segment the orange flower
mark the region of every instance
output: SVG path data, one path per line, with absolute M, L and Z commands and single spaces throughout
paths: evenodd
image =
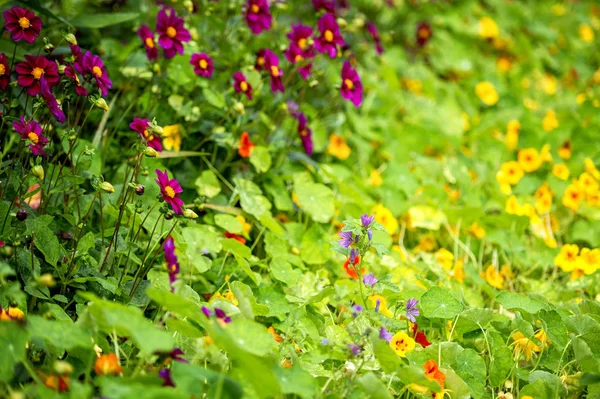
M 0 321 L 21 320 L 23 319 L 25 315 L 23 311 L 16 307 L 10 307 L 6 309 L 2 309 L 1 305 L 0 308 Z
M 559 148 L 558 153 L 560 158 L 567 160 L 571 157 L 572 149 L 570 140 L 566 140 Z
M 349 277 L 353 279 L 357 279 L 359 278 L 357 273 L 354 267 L 350 267 L 350 257 L 348 257 L 345 262 L 344 261 L 343 267 L 346 273 Z M 360 262 L 360 257 L 361 256 L 357 255 L 354 260 L 353 265 L 356 267 Z
M 429 380 L 433 381 L 437 381 L 443 390 L 446 378 L 445 374 L 439 370 L 437 362 L 434 360 L 428 360 L 424 365 L 424 371 L 425 375 Z
M 249 158 L 252 150 L 255 145 L 254 144 L 250 139 L 248 132 L 243 132 L 241 136 L 238 148 L 238 152 L 241 157 L 245 158 Z
M 63 392 L 68 390 L 70 381 L 69 377 L 64 375 L 60 376 L 54 375 L 56 374 L 51 374 L 44 378 L 43 382 L 45 386 L 51 389 L 59 392 Z
M 226 238 L 231 238 L 236 240 L 242 244 L 245 244 L 246 242 L 245 238 L 242 237 L 238 235 L 226 231 L 224 234 Z
M 273 326 L 271 326 L 266 330 L 274 337 L 275 341 L 279 343 L 282 342 L 282 339 L 280 335 L 276 333 L 276 332 Z
M 123 370 L 119 363 L 119 359 L 115 353 L 109 353 L 111 354 L 100 355 L 96 360 L 94 366 L 94 370 L 97 375 L 108 375 L 112 374 L 115 375 L 121 373 Z

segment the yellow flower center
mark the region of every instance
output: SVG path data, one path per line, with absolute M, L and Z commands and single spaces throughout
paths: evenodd
M 143 131 L 143 136 L 146 138 L 148 138 L 149 134 L 150 133 L 146 130 Z
M 35 67 L 32 71 L 31 73 L 34 77 L 35 79 L 39 80 L 44 73 L 44 69 L 37 67 Z
M 38 144 L 39 140 L 39 136 L 35 133 L 33 132 L 29 132 L 27 136 L 29 140 L 31 140 L 34 144 Z
M 305 48 L 307 44 L 307 40 L 306 38 L 302 38 L 298 40 L 297 44 L 301 49 L 305 49 Z
M 6 71 L 6 69 L 4 65 L 2 64 L 0 64 L 0 76 L 4 75 Z
M 99 78 L 102 77 L 103 74 L 101 68 L 97 66 L 94 66 L 92 69 L 93 74 L 97 77 Z
M 424 39 L 428 38 L 429 34 L 429 30 L 427 28 L 423 27 L 421 29 L 420 27 L 418 34 L 419 38 Z
M 278 77 L 280 75 L 280 71 L 278 67 L 276 66 L 271 66 L 271 72 L 274 77 Z
M 257 63 L 259 66 L 263 66 L 265 63 L 264 57 L 258 57 L 257 62 Z
M 164 188 L 165 194 L 165 195 L 170 198 L 174 198 L 175 197 L 175 193 L 173 188 L 169 186 L 168 186 Z
M 303 60 L 304 58 L 303 59 L 302 55 L 298 54 L 297 56 L 296 54 L 295 61 L 296 62 L 298 62 Z
M 155 46 L 153 38 L 149 37 L 145 39 L 145 45 L 149 48 L 154 48 Z
M 246 81 L 242 81 L 241 83 L 240 81 L 240 87 L 243 92 L 246 92 L 248 89 L 248 85 Z
M 307 136 L 308 134 L 307 130 L 305 129 L 304 128 L 301 132 L 301 136 Z
M 199 67 L 202 69 L 207 69 L 208 65 L 207 61 L 203 59 L 202 58 L 199 62 Z
M 176 36 L 177 32 L 175 28 L 170 26 L 171 27 L 168 27 L 166 31 L 167 35 L 171 38 L 174 38 Z
M 324 37 L 327 42 L 332 42 L 333 40 L 333 35 L 332 31 L 328 30 L 327 29 L 324 33 Z
M 345 85 L 348 90 L 352 90 L 354 87 L 354 83 L 349 79 L 345 79 L 344 82 Z
M 254 4 L 251 7 L 251 12 L 255 14 L 256 14 L 260 11 L 260 7 L 258 5 Z
M 30 23 L 29 19 L 28 19 L 25 17 L 21 17 L 18 21 L 18 22 L 22 29 L 26 29 L 30 27 L 31 24 Z

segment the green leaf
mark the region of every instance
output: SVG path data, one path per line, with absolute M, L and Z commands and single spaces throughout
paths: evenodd
M 254 283 L 258 285 L 259 283 L 257 278 L 244 257 L 234 253 L 234 256 L 238 264 L 243 271 L 251 278 Z M 234 241 L 236 240 L 231 240 Z
M 502 291 L 498 296 L 494 299 L 506 308 L 510 310 L 517 309 L 532 314 L 536 314 L 543 309 L 547 309 L 548 305 L 545 303 L 539 300 L 527 295 L 519 293 L 511 293 Z
M 268 307 L 264 305 L 258 304 L 250 287 L 239 281 L 235 281 L 231 284 L 231 288 L 233 291 L 235 296 L 238 301 L 238 306 L 240 309 L 241 313 L 251 319 L 254 319 L 254 316 L 266 316 L 269 312 Z
M 461 302 L 449 291 L 443 288 L 435 286 L 421 296 L 421 310 L 423 315 L 428 318 L 439 318 L 448 319 L 453 318 L 459 314 L 464 308 Z
M 29 331 L 18 323 L 2 321 L 0 321 L 0 346 L 2 354 L 0 357 L 0 382 L 8 382 L 14 377 L 14 366 L 26 358 L 26 346 L 29 339 Z
M 272 162 L 271 157 L 267 148 L 262 146 L 256 146 L 252 149 L 250 157 L 250 161 L 257 171 L 261 173 L 268 171 L 271 166 Z
M 554 310 L 547 311 L 543 309 L 539 311 L 538 316 L 543 324 L 543 328 L 553 345 L 556 345 L 559 349 L 563 349 L 568 344 L 569 340 L 568 334 L 564 322 L 558 312 Z
M 215 215 L 215 224 L 220 227 L 229 232 L 234 234 L 238 234 L 242 233 L 243 229 L 242 223 L 235 217 L 231 215 L 223 214 Z
M 204 86 L 203 90 L 203 94 L 207 102 L 215 107 L 219 109 L 223 109 L 225 106 L 225 99 L 221 93 L 220 92 L 216 92 Z
M 334 211 L 334 200 L 333 191 L 328 187 L 319 183 L 314 183 L 307 179 L 306 175 L 302 174 L 294 175 L 294 191 L 298 197 L 298 201 L 302 210 L 306 211 L 312 218 L 315 222 L 327 223 L 333 217 Z
M 69 322 L 48 320 L 38 316 L 32 315 L 28 317 L 28 329 L 33 340 L 42 340 L 45 344 L 46 349 L 50 347 L 58 348 L 64 350 L 69 350 L 77 347 L 86 348 L 92 348 L 93 344 L 90 334 L 83 329 L 79 324 L 74 324 Z
M 148 297 L 163 307 L 174 313 L 183 317 L 198 321 L 204 319 L 205 317 L 200 308 L 199 304 L 175 294 L 169 291 L 161 290 L 157 288 L 149 288 L 146 292 Z
M 445 385 L 446 389 L 448 389 L 450 398 L 453 399 L 470 399 L 471 397 L 469 387 L 452 369 L 445 369 L 446 378 Z
M 487 336 L 491 351 L 490 368 L 489 377 L 490 385 L 493 387 L 501 387 L 506 379 L 513 366 L 514 362 L 512 357 L 513 353 L 511 349 L 507 347 L 502 336 L 495 331 L 488 330 Z
M 298 367 L 294 367 L 290 368 L 276 368 L 275 371 L 283 393 L 290 395 L 297 395 L 303 398 L 314 398 L 317 387 L 316 381 L 309 373 Z
M 468 386 L 472 397 L 476 399 L 482 398 L 485 392 L 486 370 L 486 365 L 484 360 L 474 350 L 469 348 L 464 350 L 457 356 L 456 361 L 457 364 L 456 369 L 457 374 L 463 379 Z
M 242 387 L 235 380 L 224 374 L 213 371 L 209 369 L 180 362 L 173 362 L 171 368 L 172 378 L 176 387 L 185 391 L 190 395 L 194 397 L 199 397 L 205 393 L 209 397 L 218 397 L 224 399 L 237 399 L 243 396 Z
M 393 398 L 386 386 L 381 381 L 373 372 L 368 372 L 357 379 L 357 381 L 363 390 L 367 395 L 367 397 L 374 399 L 391 399 Z
M 153 377 L 148 376 L 142 379 L 125 379 L 106 376 L 96 377 L 94 381 L 100 388 L 100 391 L 103 397 L 114 399 L 128 399 L 132 398 L 141 399 L 182 399 L 188 396 L 184 391 L 178 388 L 168 387 L 162 387 L 162 380 L 157 375 Z
M 93 248 L 95 244 L 95 240 L 93 232 L 89 232 L 83 236 L 79 241 L 77 247 L 77 252 L 79 256 L 83 255 L 88 253 L 89 249 Z
M 207 198 L 212 198 L 218 195 L 221 191 L 221 186 L 219 181 L 216 175 L 210 170 L 204 170 L 200 175 L 195 181 L 196 189 L 199 195 L 209 197 Z
M 252 182 L 247 180 L 236 178 L 234 181 L 236 185 L 236 189 L 239 193 L 241 206 L 244 211 L 258 218 L 264 215 L 270 215 L 271 204 L 266 197 L 263 196 L 260 188 Z
M 308 264 L 315 265 L 322 264 L 329 260 L 332 254 L 330 250 L 329 240 L 322 228 L 319 224 L 314 224 L 303 234 L 301 243 L 300 254 L 303 261 Z
M 27 229 L 33 234 L 34 243 L 36 247 L 44 256 L 46 261 L 56 267 L 60 254 L 60 245 L 57 237 L 48 226 L 47 219 L 37 218 L 30 218 L 26 220 Z
M 373 348 L 373 352 L 378 361 L 381 366 L 382 370 L 389 374 L 394 373 L 402 363 L 402 362 L 398 355 L 393 351 L 388 342 L 378 337 L 378 333 L 373 333 L 371 336 L 371 343 Z
M 232 238 L 227 238 L 222 240 L 222 251 L 228 251 L 235 255 L 246 259 L 251 257 L 251 253 L 250 248 L 236 240 Z
M 404 385 L 415 384 L 421 385 L 429 389 L 433 392 L 441 392 L 441 387 L 437 381 L 427 379 L 424 374 L 423 368 L 412 365 L 410 366 L 402 366 L 398 369 L 396 373 L 397 377 L 401 380 Z
M 134 12 L 116 13 L 86 13 L 77 16 L 70 21 L 73 26 L 80 28 L 103 28 L 114 25 L 133 20 L 137 18 L 139 14 Z
M 529 383 L 534 383 L 537 381 L 541 381 L 545 382 L 552 391 L 551 397 L 566 397 L 567 392 L 560 379 L 557 375 L 541 370 L 536 370 L 530 374 L 529 379 Z
M 546 381 L 540 380 L 536 380 L 536 381 L 525 386 L 521 388 L 520 392 L 520 397 L 526 396 L 530 396 L 534 398 L 553 398 L 558 397 L 552 394 L 554 390 L 550 387 Z
M 275 279 L 280 281 L 289 286 L 293 286 L 298 282 L 302 274 L 300 270 L 294 268 L 286 261 L 282 258 L 278 257 L 273 259 L 270 264 L 270 269 L 271 273 Z

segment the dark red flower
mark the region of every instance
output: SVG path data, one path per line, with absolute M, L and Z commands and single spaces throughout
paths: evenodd
M 246 240 L 242 237 L 233 233 L 226 231 L 223 235 L 227 238 L 231 238 L 241 243 L 241 244 L 245 244 L 246 242 Z
M 304 62 L 305 65 L 302 65 L 299 69 L 300 74 L 305 80 L 310 75 L 312 64 L 311 60 L 314 58 L 315 54 L 314 47 L 308 42 L 313 32 L 311 27 L 300 24 L 297 25 L 292 25 L 292 31 L 287 36 L 291 42 L 289 48 L 286 50 L 285 55 L 289 62 L 294 64 Z
M 41 95 L 53 116 L 56 118 L 59 123 L 65 123 L 66 117 L 64 113 L 60 107 L 56 98 L 52 93 L 43 75 L 40 82 Z
M 310 156 L 312 155 L 313 151 L 312 132 L 310 128 L 307 124 L 307 120 L 306 116 L 301 112 L 298 116 L 298 132 L 300 137 L 306 154 Z
M 30 96 L 35 96 L 40 93 L 40 80 L 43 75 L 50 89 L 57 84 L 60 80 L 56 63 L 52 62 L 41 56 L 37 56 L 25 55 L 25 61 L 17 64 L 15 68 L 19 78 L 17 79 L 19 86 L 26 88 L 27 92 Z
M 6 55 L 4 53 L 0 53 L 0 89 L 4 91 L 7 87 L 10 82 L 10 72 L 11 74 L 9 63 L 8 63 Z
M 255 67 L 255 70 L 259 71 L 266 70 L 265 63 L 265 54 L 267 50 L 268 49 L 261 49 L 257 52 L 256 57 L 256 59 L 254 67 Z
M 178 53 L 183 54 L 184 50 L 182 42 L 187 42 L 191 40 L 191 36 L 188 30 L 184 26 L 184 22 L 183 18 L 177 16 L 175 11 L 171 8 L 165 9 L 164 8 L 158 13 L 156 30 L 159 35 L 159 44 L 164 50 L 165 58 L 173 58 Z M 168 9 L 169 14 L 166 13 Z
M 325 10 L 328 13 L 334 14 L 335 12 L 335 0 L 312 0 L 313 8 L 314 6 L 315 11 Z
M 37 122 L 33 120 L 26 122 L 24 116 L 20 116 L 20 121 L 13 122 L 13 126 L 16 131 L 21 136 L 22 140 L 29 140 L 30 144 L 29 147 L 34 155 L 41 155 L 46 156 L 44 149 L 45 145 L 50 141 L 43 135 L 41 126 Z
M 422 22 L 417 26 L 416 33 L 416 42 L 419 47 L 424 47 L 427 43 L 431 38 L 433 34 L 431 27 L 427 22 Z
M 194 72 L 198 75 L 203 77 L 210 78 L 214 70 L 213 61 L 210 56 L 205 53 L 197 53 L 191 55 L 190 63 L 194 68 Z
M 137 31 L 138 36 L 140 37 L 146 50 L 147 57 L 151 61 L 158 59 L 158 50 L 156 46 L 154 32 L 144 23 Z
M 330 14 L 325 14 L 318 20 L 318 28 L 321 34 L 319 37 L 315 39 L 315 48 L 321 53 L 326 53 L 332 58 L 336 58 L 337 54 L 337 45 L 342 46 L 345 44 L 344 40 L 341 34 L 336 20 L 334 16 Z
M 247 78 L 239 71 L 233 75 L 234 83 L 234 90 L 238 93 L 244 93 L 249 100 L 252 100 L 252 93 L 253 89 L 249 82 L 245 79 Z
M 412 331 L 414 336 L 415 342 L 419 343 L 424 348 L 432 344 L 427 340 L 426 335 L 422 332 L 418 331 L 418 324 L 414 323 L 416 324 L 413 324 Z
M 23 40 L 31 45 L 39 35 L 42 28 L 42 22 L 40 18 L 36 16 L 33 12 L 24 8 L 14 7 L 4 12 L 5 24 L 6 29 L 11 32 L 12 39 L 17 42 Z
M 265 30 L 270 30 L 272 23 L 272 17 L 268 0 L 247 0 L 243 13 L 249 27 L 253 34 L 258 34 Z

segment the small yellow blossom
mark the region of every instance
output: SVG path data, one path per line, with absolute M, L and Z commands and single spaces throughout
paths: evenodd
M 518 202 L 516 197 L 513 195 L 507 199 L 505 206 L 505 209 L 507 213 L 515 215 L 522 215 L 523 213 L 522 208 Z
M 579 93 L 578 95 L 577 93 L 576 100 L 577 104 L 580 105 L 584 103 L 587 97 L 585 93 Z
M 499 33 L 498 27 L 495 21 L 488 17 L 482 17 L 479 22 L 479 33 L 481 37 L 488 39 L 492 39 L 498 37 Z
M 419 240 L 419 243 L 413 250 L 415 253 L 423 251 L 424 252 L 429 252 L 435 249 L 437 245 L 436 240 L 434 236 L 430 234 L 425 234 L 427 235 L 423 235 Z
M 559 148 L 558 153 L 560 158 L 567 160 L 570 159 L 572 153 L 572 149 L 570 140 L 566 140 Z
M 373 169 L 370 173 L 368 184 L 373 187 L 378 187 L 382 185 L 383 184 L 383 180 L 381 176 L 381 175 L 377 169 Z
M 581 187 L 577 184 L 571 184 L 566 188 L 562 198 L 562 204 L 568 208 L 576 212 L 584 198 L 584 193 Z
M 470 130 L 471 126 L 469 115 L 465 112 L 464 111 L 461 115 L 461 117 L 463 121 L 463 130 L 466 131 Z
M 347 144 L 345 139 L 341 135 L 332 134 L 329 139 L 328 153 L 342 160 L 346 159 L 350 156 L 351 152 L 350 148 Z
M 577 183 L 581 188 L 586 195 L 592 195 L 598 192 L 599 186 L 598 182 L 591 175 L 585 172 L 578 177 Z
M 544 183 L 535 191 L 534 197 L 536 200 L 535 207 L 537 211 L 541 214 L 545 213 L 549 213 L 552 205 L 553 199 L 553 194 L 548 184 L 549 183 Z
M 499 101 L 499 96 L 493 84 L 489 82 L 485 81 L 486 82 L 481 82 L 476 85 L 475 91 L 480 100 L 485 104 L 489 106 L 495 105 Z
M 543 129 L 547 132 L 549 132 L 555 129 L 559 126 L 559 122 L 556 116 L 556 114 L 554 110 L 547 110 L 547 111 L 543 120 Z
M 552 95 L 556 93 L 557 85 L 557 78 L 552 75 L 547 74 L 543 77 L 541 85 L 545 93 L 549 95 Z
M 496 178 L 499 183 L 502 184 L 506 183 L 512 185 L 516 185 L 522 178 L 524 176 L 524 172 L 522 166 L 518 162 L 514 161 L 510 161 L 503 164 L 502 165 L 498 173 L 496 174 Z
M 449 270 L 452 268 L 454 261 L 454 254 L 444 248 L 440 248 L 435 254 L 435 258 L 436 260 L 444 269 Z
M 553 163 L 553 158 L 550 150 L 551 148 L 549 144 L 544 144 L 540 152 L 540 157 L 542 161 L 543 162 Z
M 585 168 L 586 172 L 596 179 L 600 180 L 600 171 L 596 168 L 594 163 L 591 158 L 586 158 L 584 161 Z
M 541 348 L 537 345 L 531 340 L 526 337 L 520 332 L 516 332 L 511 335 L 514 341 L 512 345 L 514 345 L 514 355 L 515 359 L 518 359 L 522 353 L 525 353 L 525 357 L 527 361 L 531 360 L 532 354 L 535 352 L 540 352 Z
M 562 180 L 566 181 L 568 178 L 570 174 L 570 170 L 569 169 L 565 164 L 561 163 L 562 164 L 557 164 L 553 165 L 553 167 L 552 171 L 553 175 Z
M 593 42 L 594 38 L 594 32 L 590 26 L 583 24 L 579 26 L 579 35 L 582 41 L 589 43 Z
M 247 235 L 251 230 L 252 229 L 252 225 L 251 224 L 246 222 L 246 220 L 243 216 L 239 215 L 235 217 L 242 225 L 242 229 L 243 233 Z
M 21 320 L 25 317 L 24 312 L 18 308 L 16 307 L 8 307 L 10 308 L 0 310 L 0 321 Z
M 566 272 L 571 272 L 577 267 L 579 248 L 576 244 L 566 244 L 561 247 L 559 254 L 554 258 L 554 264 Z
M 392 338 L 389 344 L 392 349 L 394 350 L 397 355 L 401 357 L 405 357 L 406 353 L 411 352 L 415 347 L 415 340 L 406 333 L 402 331 L 395 334 Z
M 509 151 L 514 151 L 518 144 L 519 138 L 520 124 L 518 120 L 511 120 L 507 126 L 507 130 L 505 138 L 505 144 Z
M 180 151 L 181 144 L 182 138 L 181 139 L 180 125 L 176 124 L 177 125 L 172 125 L 164 126 L 162 135 L 163 139 L 162 143 L 163 143 L 165 149 L 168 150 Z
M 518 161 L 519 165 L 524 172 L 532 172 L 536 170 L 540 167 L 542 163 L 542 159 L 538 152 L 535 148 L 529 148 L 518 151 Z
M 463 283 L 466 275 L 464 269 L 463 261 L 461 260 L 457 260 L 452 271 L 452 277 L 462 284 Z
M 476 221 L 471 224 L 469 232 L 478 239 L 482 239 L 486 236 L 486 232 L 484 228 L 482 227 L 481 227 Z
M 379 204 L 372 208 L 372 212 L 375 216 L 375 221 L 382 225 L 391 235 L 396 231 L 398 227 L 398 223 L 396 219 L 390 210 L 386 208 L 381 204 Z
M 497 68 L 500 72 L 504 73 L 508 72 L 511 68 L 512 64 L 511 60 L 507 57 L 499 57 L 496 64 Z
M 489 285 L 498 289 L 502 289 L 504 285 L 504 276 L 496 270 L 496 269 L 493 265 L 489 265 L 484 272 L 481 273 L 481 277 L 483 277 Z

